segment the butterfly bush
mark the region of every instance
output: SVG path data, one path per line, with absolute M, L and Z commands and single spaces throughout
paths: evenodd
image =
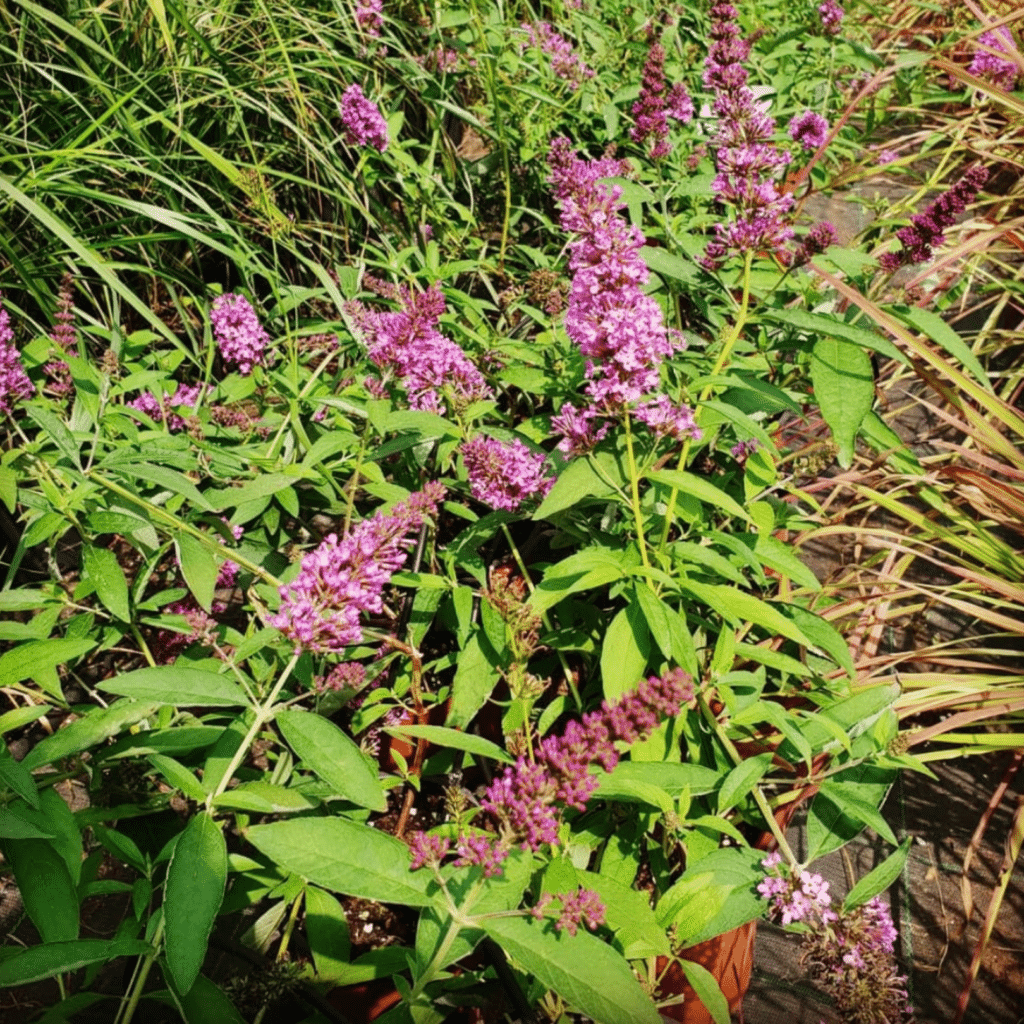
M 971 74 L 987 79 L 1000 89 L 1011 91 L 1015 89 L 1020 73 L 1020 67 L 1012 60 L 1006 60 L 980 48 L 974 55 L 968 69 Z M 977 43 L 1008 55 L 1017 51 L 1012 36 L 1007 28 L 1004 26 L 998 30 L 988 31 L 979 36 Z
M 694 696 L 692 678 L 680 669 L 671 669 L 659 677 L 648 677 L 617 703 L 603 702 L 599 708 L 568 724 L 561 736 L 548 736 L 539 743 L 532 760 L 522 755 L 489 785 L 481 801 L 481 808 L 493 817 L 498 832 L 461 835 L 455 845 L 458 866 L 478 865 L 486 876 L 500 875 L 502 863 L 515 845 L 536 852 L 556 843 L 564 807 L 582 811 L 597 787 L 599 777 L 589 771 L 592 764 L 609 773 L 620 760 L 616 742 L 630 744 L 651 734 L 663 716 L 675 716 Z M 414 866 L 437 861 L 450 852 L 450 842 L 438 843 L 436 837 L 425 837 L 414 850 Z
M 640 96 L 631 109 L 636 122 L 630 132 L 631 140 L 641 145 L 650 138 L 649 156 L 655 160 L 670 154 L 672 147 L 668 140 L 670 117 L 687 124 L 692 119 L 694 111 L 692 101 L 683 84 L 677 83 L 668 90 L 664 73 L 665 51 L 661 43 L 655 41 L 650 46 L 644 67 Z
M 35 388 L 25 372 L 18 352 L 14 344 L 14 337 L 9 315 L 2 304 L 2 295 L 0 295 L 0 415 L 10 415 L 18 403 L 34 394 Z
M 714 91 L 713 111 L 718 123 L 712 144 L 716 152 L 717 175 L 711 188 L 720 200 L 736 210 L 731 222 L 715 224 L 715 240 L 709 243 L 700 262 L 707 270 L 716 270 L 732 255 L 781 250 L 794 233 L 787 220 L 794 201 L 789 193 L 781 192 L 773 178 L 789 161 L 789 154 L 774 146 L 775 123 L 747 85 L 748 74 L 742 64 L 750 54 L 750 43 L 740 37 L 736 8 L 729 4 L 718 4 L 711 8 L 711 36 L 713 41 L 706 59 L 703 80 L 705 87 Z
M 358 26 L 370 36 L 376 38 L 380 36 L 383 25 L 383 0 L 357 0 L 354 14 L 354 18 Z
M 892 272 L 904 265 L 923 263 L 931 259 L 934 247 L 944 242 L 943 231 L 953 225 L 956 219 L 974 199 L 987 180 L 988 172 L 978 163 L 967 169 L 959 181 L 928 206 L 923 213 L 914 215 L 911 219 L 911 224 L 897 231 L 897 237 L 901 243 L 901 249 L 894 253 L 884 253 L 877 259 L 883 270 Z
M 77 353 L 78 337 L 73 306 L 74 298 L 73 294 L 74 276 L 68 271 L 63 276 L 58 293 L 57 310 L 55 316 L 56 323 L 49 336 L 59 354 L 64 355 Z M 48 380 L 46 391 L 58 397 L 67 396 L 74 389 L 69 366 L 64 358 L 58 358 L 46 363 L 43 370 Z
M 370 146 L 383 153 L 387 148 L 389 141 L 387 123 L 376 105 L 366 97 L 358 83 L 354 83 L 345 89 L 339 102 L 339 111 L 346 143 L 355 146 Z
M 553 190 L 560 207 L 560 226 L 577 236 L 570 242 L 570 269 L 574 271 L 564 329 L 586 359 L 588 382 L 585 389 L 596 411 L 614 411 L 659 389 L 659 365 L 681 346 L 681 335 L 667 330 L 660 305 L 641 290 L 650 274 L 640 252 L 645 240 L 643 234 L 620 215 L 622 188 L 601 183 L 600 178 L 623 175 L 629 165 L 614 159 L 584 160 L 573 151 L 568 139 L 558 137 L 552 142 L 548 159 Z
M 524 500 L 544 498 L 554 484 L 554 478 L 546 467 L 546 454 L 532 453 L 519 438 L 507 443 L 479 435 L 461 445 L 471 492 L 476 499 L 495 509 L 516 512 Z
M 759 894 L 769 903 L 769 916 L 784 925 L 801 925 L 804 950 L 802 958 L 812 975 L 832 998 L 843 1020 L 855 1024 L 905 1024 L 913 1019 L 913 1009 L 909 1004 L 905 977 L 898 973 L 894 958 L 895 944 L 898 934 L 888 908 L 879 896 L 849 910 L 833 910 L 828 882 L 819 875 L 804 870 L 787 875 L 780 870 L 781 856 L 775 851 L 761 862 L 767 873 L 757 887 Z
M 570 90 L 575 90 L 584 81 L 594 76 L 594 70 L 589 68 L 575 52 L 571 43 L 562 36 L 548 22 L 540 21 L 533 25 L 524 22 L 520 27 L 527 35 L 527 42 L 520 44 L 520 51 L 528 45 L 537 48 L 550 57 L 550 66 L 555 75 L 568 83 Z
M 225 293 L 215 298 L 210 309 L 210 322 L 219 352 L 227 364 L 236 366 L 242 375 L 251 375 L 254 366 L 263 364 L 270 339 L 249 302 L 244 296 L 233 293 Z
M 281 607 L 268 623 L 280 630 L 296 649 L 319 654 L 337 653 L 361 640 L 360 614 L 364 612 L 382 613 L 382 592 L 392 575 L 403 566 L 412 543 L 409 535 L 435 514 L 445 492 L 442 484 L 433 481 L 387 512 L 380 512 L 358 524 L 343 538 L 330 533 L 317 548 L 303 557 L 299 575 L 293 582 L 280 586 Z
M 393 376 L 404 389 L 412 409 L 441 413 L 444 408 L 443 398 L 448 395 L 457 407 L 464 407 L 473 402 L 491 397 L 492 392 L 478 369 L 472 364 L 458 345 L 438 332 L 437 324 L 445 309 L 445 301 L 439 286 L 434 285 L 419 294 L 406 287 L 387 289 L 389 296 L 395 298 L 401 307 L 399 311 L 375 311 L 354 300 L 345 307 L 363 338 L 370 361 L 387 375 Z

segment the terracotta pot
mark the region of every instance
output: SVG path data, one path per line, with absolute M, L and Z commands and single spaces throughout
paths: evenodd
M 757 921 L 752 921 L 733 930 L 684 950 L 678 954 L 679 958 L 705 967 L 717 979 L 732 1012 L 739 1009 L 750 983 Z M 673 959 L 661 977 L 660 990 L 662 998 L 680 994 L 684 996 L 684 1003 L 660 1009 L 662 1016 L 686 1024 L 714 1024 L 712 1017 L 687 981 L 682 966 Z M 657 970 L 663 970 L 666 960 L 658 957 Z

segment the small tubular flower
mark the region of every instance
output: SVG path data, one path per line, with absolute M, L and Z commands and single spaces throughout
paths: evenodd
M 280 630 L 294 645 L 296 650 L 306 650 L 316 654 L 336 653 L 362 639 L 360 616 L 363 611 L 378 614 L 383 610 L 382 593 L 391 576 L 403 566 L 412 543 L 409 535 L 434 514 L 445 493 L 443 485 L 434 480 L 386 513 L 380 512 L 358 524 L 340 541 L 333 533 L 303 558 L 299 575 L 293 582 L 280 587 L 281 605 L 278 614 L 270 618 L 270 625 Z
M 18 352 L 15 346 L 9 315 L 2 305 L 2 295 L 0 295 L 0 415 L 10 415 L 17 404 L 35 393 L 35 388 L 25 372 Z
M 339 108 L 346 144 L 361 146 L 369 145 L 383 153 L 387 148 L 389 141 L 387 123 L 377 106 L 365 96 L 359 83 L 354 83 L 345 89 L 339 102 Z
M 244 296 L 233 293 L 225 293 L 215 298 L 211 306 L 210 320 L 215 340 L 222 358 L 228 363 L 237 367 L 241 374 L 250 375 L 254 366 L 262 364 L 270 340 L 250 303 Z
M 532 453 L 519 438 L 507 443 L 480 435 L 462 444 L 460 449 L 465 462 L 471 492 L 475 498 L 496 509 L 515 512 L 525 500 L 545 497 L 555 482 L 546 466 L 546 456 L 542 453 Z

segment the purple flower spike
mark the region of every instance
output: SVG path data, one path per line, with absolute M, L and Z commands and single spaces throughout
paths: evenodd
M 295 650 L 307 650 L 315 654 L 336 653 L 361 640 L 360 613 L 380 614 L 383 610 L 382 591 L 392 575 L 404 565 L 412 541 L 408 536 L 434 514 L 445 493 L 443 486 L 435 480 L 387 513 L 379 513 L 357 525 L 341 541 L 333 533 L 302 559 L 300 575 L 291 583 L 282 586 L 279 591 L 282 601 L 279 613 L 268 621 L 294 643 Z
M 251 305 L 244 296 L 233 293 L 226 293 L 215 298 L 210 309 L 210 321 L 219 352 L 227 363 L 235 365 L 242 375 L 250 375 L 254 366 L 262 364 L 270 340 Z
M 376 38 L 380 36 L 383 23 L 383 0 L 357 0 L 354 15 L 357 25 L 370 36 Z
M 343 126 L 346 144 L 360 146 L 369 145 L 383 153 L 387 148 L 389 141 L 387 123 L 376 105 L 364 96 L 361 86 L 357 82 L 345 89 L 339 104 L 339 110 Z
M 656 160 L 669 154 L 672 148 L 668 140 L 669 127 L 668 120 L 669 115 L 685 123 L 693 118 L 693 104 L 684 86 L 677 84 L 667 93 L 664 70 L 665 52 L 660 42 L 653 42 L 650 47 L 643 71 L 642 84 L 639 98 L 631 108 L 636 122 L 630 132 L 631 139 L 639 145 L 651 138 L 650 156 Z
M 528 35 L 528 44 L 520 44 L 520 51 L 527 45 L 536 47 L 551 58 L 551 69 L 554 74 L 568 83 L 570 89 L 574 91 L 584 80 L 594 77 L 594 71 L 586 65 L 574 51 L 571 43 L 563 37 L 546 22 L 540 21 L 533 25 L 523 23 L 520 28 Z
M 974 55 L 968 69 L 969 73 L 978 77 L 986 78 L 999 88 L 1008 91 L 1014 90 L 1021 71 L 1018 64 L 1011 60 L 1005 60 L 980 48 Z M 1016 51 L 1016 46 L 1008 28 L 1004 26 L 997 30 L 985 32 L 979 36 L 977 43 L 1008 55 Z
M 177 384 L 173 394 L 158 400 L 151 393 L 147 392 L 127 403 L 128 407 L 142 412 L 155 422 L 164 422 L 169 432 L 174 433 L 183 430 L 187 425 L 186 420 L 178 413 L 172 410 L 182 408 L 194 410 L 198 403 L 202 392 L 202 385 L 193 385 Z
M 795 116 L 789 123 L 788 130 L 791 139 L 801 145 L 808 150 L 816 150 L 825 143 L 829 129 L 827 119 L 811 110 L 806 110 L 803 114 Z
M 494 439 L 478 435 L 461 446 L 473 497 L 495 509 L 515 512 L 525 499 L 544 498 L 554 484 L 554 479 L 546 468 L 546 457 L 543 453 L 535 454 L 518 438 L 507 444 Z
M 2 305 L 2 296 L 0 296 L 0 415 L 10 415 L 17 404 L 35 393 L 35 388 L 25 372 L 18 352 L 14 344 L 14 337 L 9 315 Z
M 594 422 L 602 415 L 593 407 L 577 411 L 571 404 L 567 403 L 562 406 L 560 413 L 551 419 L 552 430 L 562 433 L 564 437 L 558 444 L 557 448 L 571 458 L 587 454 L 605 437 L 609 429 L 609 425 L 605 423 L 596 428 Z
M 912 216 L 911 224 L 896 232 L 902 246 L 899 252 L 882 254 L 877 261 L 884 270 L 892 272 L 904 265 L 923 263 L 931 259 L 933 247 L 944 243 L 943 231 L 955 223 L 956 218 L 976 196 L 987 180 L 988 172 L 978 163 L 967 169 L 960 180 L 926 208 L 925 212 Z

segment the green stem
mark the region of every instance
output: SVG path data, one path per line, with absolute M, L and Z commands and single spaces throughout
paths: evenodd
M 793 868 L 798 867 L 799 863 L 787 841 L 783 831 L 776 820 L 771 808 L 759 785 L 755 785 L 752 791 L 753 797 L 781 851 L 787 862 Z M 698 705 L 702 715 L 728 753 L 735 766 L 739 765 L 744 759 L 726 734 L 724 728 L 712 712 L 703 694 L 699 693 L 697 697 Z
M 753 252 L 746 252 L 742 280 L 742 292 L 740 304 L 736 319 L 731 329 L 727 334 L 711 374 L 712 378 L 717 378 L 727 364 L 749 316 L 751 275 Z M 667 542 L 678 496 L 678 489 L 673 487 L 667 506 L 662 533 L 658 550 L 663 550 Z M 713 380 L 704 389 L 698 399 L 696 415 L 699 420 L 702 407 L 710 397 L 715 385 Z M 692 440 L 687 436 L 677 466 L 677 470 L 685 470 L 688 459 Z
M 162 913 L 153 936 L 153 948 L 151 952 L 147 953 L 133 978 L 130 994 L 127 1003 L 122 1004 L 122 1010 L 114 1024 L 129 1024 L 132 1020 L 147 981 L 149 972 L 158 955 L 164 931 L 164 922 Z
M 299 659 L 301 652 L 296 651 L 280 676 L 264 703 L 257 709 L 255 719 L 249 730 L 225 771 L 215 791 L 208 796 L 205 807 L 210 812 L 214 802 L 227 788 L 234 774 L 246 756 L 251 745 L 262 728 L 274 717 L 276 699 Z
M 235 550 L 225 547 L 216 539 L 109 479 L 96 473 L 88 473 L 87 478 L 97 483 L 103 487 L 143 508 L 148 516 L 174 531 L 186 533 L 203 543 L 214 554 L 227 558 L 263 581 L 277 587 L 281 585 L 280 581 L 266 570 Z
M 650 569 L 650 565 L 647 550 L 639 492 L 639 480 L 634 452 L 629 411 L 625 409 L 623 415 L 624 422 L 628 467 L 630 476 L 631 496 L 631 503 L 637 534 L 637 539 L 643 566 Z M 648 583 L 652 585 L 649 576 Z

